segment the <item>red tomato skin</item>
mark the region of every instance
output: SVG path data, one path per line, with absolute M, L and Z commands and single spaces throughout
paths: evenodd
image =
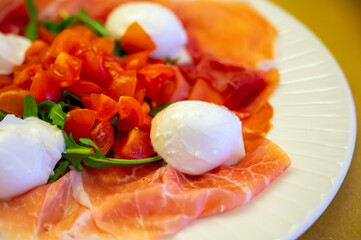
M 119 98 L 118 105 L 118 113 L 119 119 L 117 123 L 117 129 L 120 131 L 129 131 L 135 127 L 142 125 L 144 121 L 144 113 L 142 107 L 142 106 L 135 98 L 124 96 L 123 96 Z
M 106 155 L 112 147 L 114 142 L 114 130 L 110 122 L 111 121 L 107 121 L 99 122 L 101 121 L 96 121 L 93 125 L 89 132 L 83 137 L 88 138 L 94 142 L 98 147 L 104 155 Z
M 66 122 L 65 120 L 64 130 L 68 135 L 72 134 L 73 138 L 76 142 L 81 138 L 83 138 L 92 128 L 92 127 L 96 120 L 96 112 L 92 110 L 88 109 L 82 109 L 78 108 L 69 111 L 66 116 Z
M 134 96 L 137 84 L 137 75 L 136 71 L 132 70 L 123 71 L 109 70 L 110 78 L 111 78 L 111 82 L 110 86 L 106 88 L 106 93 L 115 100 L 118 101 L 121 96 L 128 96 L 132 97 Z
M 33 79 L 32 83 L 30 87 L 30 93 L 35 99 L 37 103 L 39 103 L 48 100 L 55 102 L 59 102 L 60 101 L 62 97 L 62 93 L 61 88 L 54 83 L 47 75 L 45 71 L 39 70 L 35 75 Z
M 88 95 L 86 94 L 82 95 L 81 99 L 84 106 L 89 109 L 96 111 L 97 115 L 97 119 L 101 122 L 109 121 L 117 112 L 118 110 L 118 103 L 108 96 L 103 94 L 99 94 L 93 93 Z
M 134 128 L 126 134 L 119 131 L 114 142 L 113 148 L 112 148 L 115 154 L 122 158 L 129 159 L 138 159 L 151 157 L 154 153 L 154 151 L 150 141 L 150 136 L 149 132 L 143 131 L 138 128 Z
M 70 55 L 64 52 L 61 52 L 56 58 L 55 62 L 50 67 L 49 71 L 49 75 L 54 81 L 56 83 L 61 87 L 68 87 L 72 85 L 77 81 L 80 79 L 80 74 L 82 67 L 82 60 L 76 57 Z
M 49 53 L 50 45 L 45 42 L 41 40 L 35 40 L 32 44 L 27 50 L 25 54 L 25 59 L 24 63 L 26 64 L 33 63 L 42 63 L 45 58 Z
M 50 48 L 50 55 L 54 57 L 58 55 L 62 52 L 68 53 L 70 55 L 78 57 L 79 56 L 85 52 L 91 50 L 91 45 L 89 39 L 88 39 L 83 35 L 78 32 L 71 29 L 67 29 L 63 31 L 62 31 L 54 40 Z
M 93 39 L 92 38 L 91 42 L 93 50 L 99 53 L 103 54 L 108 55 L 112 54 L 114 47 L 114 39 L 109 37 L 98 37 Z
M 106 83 L 106 70 L 104 67 L 104 58 L 101 54 L 97 53 L 92 49 L 90 49 L 79 54 L 79 58 L 83 60 L 83 63 L 81 73 L 81 78 L 89 80 L 94 82 L 101 86 L 105 85 Z
M 122 63 L 123 68 L 127 70 L 138 70 L 145 66 L 147 63 L 149 58 L 150 52 L 148 51 L 141 51 L 143 52 L 139 52 L 127 55 L 123 62 Z
M 79 79 L 81 80 L 77 81 L 72 85 L 68 87 L 68 90 L 79 97 L 84 94 L 97 93 L 99 94 L 104 92 L 103 91 L 102 88 L 97 84 L 93 82 L 87 80 Z
M 25 65 L 21 67 L 17 68 L 14 69 L 14 84 L 16 84 L 19 88 L 28 89 L 26 90 L 30 89 L 30 87 L 37 72 L 38 71 L 42 71 L 41 66 L 40 64 L 35 64 L 33 65 L 29 65 L 27 66 Z

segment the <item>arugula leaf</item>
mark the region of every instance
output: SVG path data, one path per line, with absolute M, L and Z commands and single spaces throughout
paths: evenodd
M 26 8 L 28 12 L 30 20 L 28 24 L 25 28 L 25 36 L 32 41 L 36 40 L 38 38 L 37 19 L 37 8 L 33 0 L 25 0 Z
M 2 121 L 5 117 L 5 116 L 9 114 L 9 113 L 6 112 L 2 110 L 0 110 L 0 121 Z
M 66 114 L 63 110 L 64 106 L 65 106 L 64 102 L 55 103 L 51 101 L 45 101 L 38 104 L 38 110 L 39 114 L 41 117 L 41 119 L 53 125 L 57 125 L 60 129 L 64 129 Z
M 167 102 L 161 105 L 156 108 L 150 110 L 149 115 L 153 116 L 153 117 L 158 113 L 167 107 L 172 103 L 169 102 Z
M 51 32 L 57 34 L 58 34 L 67 28 L 68 28 L 76 23 L 77 17 L 73 15 L 59 22 L 47 20 L 43 20 L 41 23 Z
M 54 182 L 60 177 L 64 175 L 70 163 L 70 162 L 66 160 L 67 161 L 62 161 L 57 163 L 54 169 L 54 175 L 49 178 L 47 184 L 53 183 Z
M 166 63 L 173 65 L 177 63 L 179 59 L 180 58 L 167 58 L 165 59 Z
M 124 57 L 126 55 L 124 51 L 121 49 L 119 41 L 114 41 L 114 45 L 113 54 L 120 57 Z
M 25 96 L 24 101 L 23 117 L 24 119 L 30 117 L 38 117 L 38 106 L 37 106 L 35 98 L 31 95 L 29 94 Z
M 90 148 L 78 145 L 74 140 L 71 133 L 69 137 L 68 137 L 66 133 L 63 130 L 64 140 L 65 138 L 66 149 L 64 153 L 63 152 L 62 157 L 70 161 L 75 168 L 76 171 L 82 171 L 83 169 L 81 162 L 89 156 L 93 154 L 94 154 L 94 152 L 92 148 Z
M 52 124 L 55 125 L 56 125 L 61 129 L 63 129 L 65 124 L 66 114 L 63 110 L 64 104 L 64 102 L 59 102 L 59 103 L 54 105 L 50 110 L 49 114 L 49 118 L 52 120 Z
M 79 19 L 86 25 L 91 28 L 94 32 L 101 36 L 106 37 L 111 37 L 111 35 L 100 22 L 94 20 L 89 17 L 88 16 L 85 10 L 84 9 L 79 12 L 80 13 L 73 15 L 75 16 Z

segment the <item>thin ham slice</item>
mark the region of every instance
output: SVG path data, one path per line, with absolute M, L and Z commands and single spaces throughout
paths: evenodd
M 29 239 L 35 235 L 40 239 L 59 239 L 86 236 L 121 239 L 157 239 L 174 234 L 191 222 L 199 218 L 210 216 L 229 211 L 249 201 L 289 166 L 290 162 L 289 158 L 283 150 L 269 140 L 262 138 L 250 141 L 246 144 L 247 154 L 244 160 L 233 166 L 222 166 L 210 172 L 200 176 L 191 176 L 180 173 L 170 166 L 160 167 L 160 163 L 156 163 L 134 167 L 109 167 L 102 170 L 87 168 L 81 173 L 72 171 L 55 183 L 41 187 L 10 201 L 0 203 L 0 232 L 9 239 Z

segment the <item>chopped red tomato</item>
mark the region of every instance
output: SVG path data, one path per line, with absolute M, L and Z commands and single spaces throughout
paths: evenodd
M 127 70 L 138 70 L 146 65 L 149 57 L 150 53 L 149 51 L 141 51 L 143 52 L 139 52 L 127 55 L 123 62 L 122 61 L 122 66 Z
M 206 81 L 202 79 L 198 79 L 195 84 L 189 97 L 190 100 L 197 100 L 204 101 L 221 105 L 223 105 L 224 101 L 224 100 L 221 94 L 212 88 Z
M 12 76 L 0 74 L 0 89 L 11 84 L 13 81 L 14 80 L 10 77 Z
M 84 80 L 80 79 L 80 80 L 75 82 L 74 84 L 69 87 L 68 86 L 68 90 L 78 96 L 81 96 L 82 94 L 99 93 L 103 93 L 103 91 L 100 87 L 100 86 L 93 82 L 86 80 Z
M 95 50 L 97 52 L 103 53 L 108 55 L 112 53 L 114 48 L 114 40 L 113 38 L 105 37 L 98 37 L 93 39 L 92 38 L 91 43 L 94 51 Z
M 151 38 L 137 22 L 135 22 L 129 26 L 126 31 L 122 37 L 120 41 L 121 45 L 121 48 L 128 53 L 131 53 L 145 51 L 150 51 L 150 52 L 156 49 L 156 45 L 154 43 Z
M 67 30 L 62 31 L 54 40 L 51 46 L 50 51 L 51 56 L 55 57 L 62 52 L 68 53 L 69 54 L 73 56 L 78 56 L 91 49 L 91 45 L 89 39 L 84 35 L 70 29 L 65 29 Z
M 17 88 L 1 92 L 0 95 L 0 109 L 9 113 L 14 114 L 19 117 L 23 115 L 24 98 L 28 93 L 29 95 L 29 91 Z
M 24 68 L 18 68 L 14 69 L 14 84 L 15 84 L 20 88 L 26 89 L 30 89 L 30 87 L 35 76 L 37 72 L 42 70 L 40 64 L 34 64 L 36 65 L 32 65 L 26 66 L 26 64 Z
M 35 62 L 38 63 L 42 63 L 43 59 L 45 59 L 45 58 L 48 53 L 48 51 L 50 48 L 49 44 L 41 40 L 35 40 L 32 44 L 27 50 L 25 54 L 25 62 L 26 64 Z
M 86 94 L 82 95 L 81 99 L 83 104 L 87 108 L 96 111 L 97 115 L 97 119 L 102 122 L 108 121 L 111 118 L 117 113 L 118 109 L 118 103 L 108 96 L 103 94 L 101 94 L 93 93 L 88 95 Z
M 72 56 L 64 52 L 61 52 L 56 58 L 55 63 L 50 66 L 49 73 L 48 72 L 49 77 L 53 79 L 56 84 L 62 87 L 66 87 L 70 86 L 80 79 L 80 75 L 82 62 L 79 58 Z
M 56 35 L 50 32 L 44 25 L 40 24 L 38 24 L 38 39 L 39 39 L 49 44 L 51 44 L 54 40 L 56 37 Z
M 133 97 L 135 93 L 137 82 L 137 75 L 136 71 L 132 70 L 122 71 L 113 70 L 109 69 L 109 72 L 111 80 L 110 86 L 106 89 L 107 94 L 115 100 L 118 101 L 121 96 L 128 96 Z
M 113 147 L 113 151 L 119 156 L 123 158 L 132 159 L 137 159 L 151 157 L 154 153 L 154 151 L 150 141 L 150 136 L 149 132 L 143 131 L 137 128 L 133 128 L 130 132 L 126 134 L 118 133 L 115 140 Z
M 101 53 L 96 53 L 93 49 L 82 52 L 83 53 L 79 54 L 79 58 L 84 61 L 83 62 L 83 63 L 81 71 L 81 78 L 87 79 L 92 81 L 100 85 L 104 85 L 106 81 L 106 71 L 104 67 L 104 58 Z
M 114 131 L 110 121 L 106 121 L 102 122 L 96 121 L 93 125 L 89 132 L 84 136 L 84 138 L 88 138 L 94 142 L 104 155 L 106 155 L 112 147 L 114 142 Z
M 33 79 L 32 83 L 30 87 L 30 93 L 35 99 L 37 103 L 48 100 L 55 102 L 59 102 L 61 100 L 62 96 L 62 92 L 60 87 L 56 84 L 47 76 L 46 72 L 39 70 L 39 72 L 38 70 L 33 78 Z
M 69 135 L 72 134 L 73 138 L 76 142 L 81 138 L 83 138 L 92 128 L 92 127 L 96 120 L 96 112 L 92 110 L 88 109 L 83 109 L 77 108 L 79 109 L 70 110 L 66 115 L 66 119 L 64 127 L 64 131 Z
M 132 97 L 123 96 L 119 98 L 118 107 L 118 111 L 119 119 L 117 125 L 117 129 L 120 131 L 129 131 L 135 127 L 136 127 L 142 124 L 144 120 L 144 113 L 142 107 L 142 106 L 136 99 Z

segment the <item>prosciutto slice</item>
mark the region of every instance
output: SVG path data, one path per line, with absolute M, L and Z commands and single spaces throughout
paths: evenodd
M 251 140 L 246 142 L 247 155 L 244 160 L 233 166 L 222 166 L 210 172 L 200 176 L 191 176 L 180 173 L 170 166 L 160 167 L 160 163 L 151 164 L 134 167 L 109 167 L 102 170 L 87 167 L 83 173 L 72 171 L 56 182 L 36 189 L 26 194 L 7 202 L 0 202 L 0 231 L 6 239 L 31 239 L 35 236 L 39 239 L 73 239 L 92 236 L 97 238 L 124 239 L 157 239 L 174 234 L 191 222 L 199 218 L 206 217 L 229 211 L 249 201 L 289 166 L 290 160 L 285 152 L 269 140 L 261 138 Z

